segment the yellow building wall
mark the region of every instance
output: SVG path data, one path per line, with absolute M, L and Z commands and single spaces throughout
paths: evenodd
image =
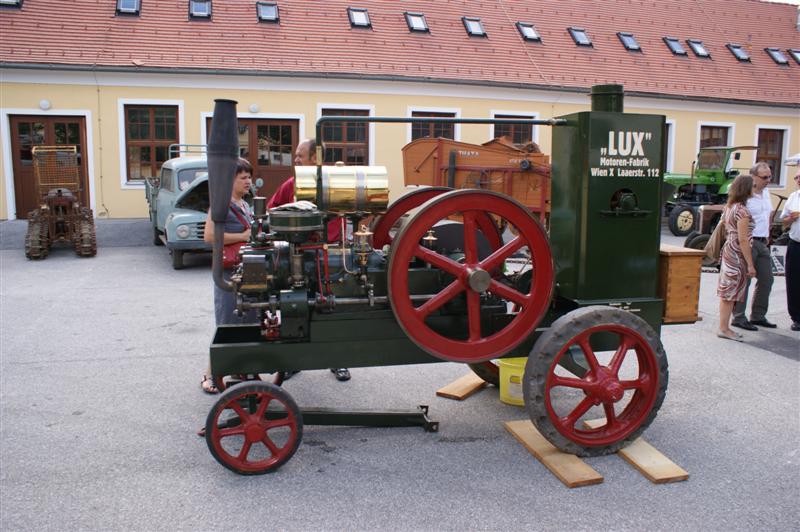
M 38 110 L 40 100 L 47 99 L 53 104 L 46 114 L 57 115 L 64 110 L 87 110 L 91 112 L 92 151 L 94 208 L 98 216 L 116 218 L 147 217 L 147 207 L 143 188 L 123 188 L 120 173 L 120 134 L 124 134 L 119 122 L 119 100 L 178 100 L 183 102 L 183 143 L 199 144 L 203 141 L 204 113 L 213 113 L 213 100 L 218 97 L 239 101 L 238 113 L 247 113 L 251 104 L 258 105 L 258 115 L 287 114 L 304 115 L 304 131 L 299 132 L 300 138 L 313 136 L 318 104 L 374 105 L 374 115 L 406 117 L 410 108 L 459 108 L 461 117 L 491 117 L 492 111 L 515 112 L 522 114 L 536 113 L 539 118 L 548 118 L 589 109 L 588 95 L 585 105 L 570 103 L 550 103 L 479 98 L 382 94 L 251 90 L 247 89 L 165 88 L 116 86 L 58 85 L 3 82 L 0 104 L 4 110 Z M 626 105 L 626 111 L 665 115 L 675 122 L 673 171 L 688 173 L 697 151 L 698 122 L 734 124 L 733 142 L 738 145 L 755 144 L 756 128 L 772 125 L 792 127 L 787 156 L 800 152 L 800 113 L 792 110 L 781 116 L 663 110 Z M 403 180 L 401 148 L 409 141 L 407 124 L 375 124 L 375 157 L 371 164 L 388 166 L 391 196 L 395 200 L 403 191 Z M 490 126 L 462 124 L 460 139 L 465 142 L 482 143 L 489 139 Z M 552 154 L 549 127 L 539 125 L 538 142 L 545 153 Z M 0 189 L 0 219 L 10 217 L 6 183 Z M 3 157 L 0 168 L 6 182 L 13 180 L 10 162 Z M 736 167 L 749 167 L 754 163 L 743 158 Z M 791 175 L 782 179 L 793 190 Z

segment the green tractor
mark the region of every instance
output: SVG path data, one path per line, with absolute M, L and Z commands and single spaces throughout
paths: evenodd
M 722 204 L 726 202 L 728 189 L 734 179 L 743 169 L 730 168 L 732 160 L 739 161 L 743 150 L 758 150 L 757 146 L 736 146 L 732 147 L 715 147 L 701 148 L 693 165 L 691 174 L 664 174 L 664 196 L 669 228 L 675 236 L 686 236 L 694 229 L 698 206 L 713 204 Z

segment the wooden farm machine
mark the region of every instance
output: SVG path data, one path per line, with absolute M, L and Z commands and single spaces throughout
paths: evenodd
M 92 210 L 81 205 L 77 196 L 80 191 L 80 166 L 76 146 L 35 146 L 32 151 L 35 181 L 35 189 L 40 200 L 40 206 L 28 213 L 28 226 L 25 241 L 25 256 L 31 260 L 43 259 L 47 257 L 53 243 L 65 242 L 73 246 L 78 256 L 89 257 L 96 255 L 96 235 Z
M 525 407 L 535 427 L 560 450 L 584 456 L 610 454 L 634 439 L 654 420 L 667 392 L 667 360 L 659 335 L 668 305 L 659 294 L 660 191 L 664 161 L 664 116 L 622 113 L 622 86 L 593 88 L 592 110 L 528 123 L 552 126 L 553 150 L 549 236 L 532 210 L 503 191 L 459 187 L 453 182 L 416 189 L 389 205 L 387 173 L 385 167 L 325 166 L 296 168 L 296 204 L 266 211 L 264 198 L 257 198 L 250 242 L 241 251 L 242 263 L 226 281 L 221 264 L 222 236 L 238 149 L 235 102 L 217 99 L 208 151 L 212 219 L 215 224 L 214 280 L 219 287 L 233 292 L 239 311 L 258 310 L 258 323 L 218 326 L 210 350 L 211 371 L 224 390 L 206 418 L 205 437 L 210 452 L 221 465 L 239 474 L 260 474 L 275 470 L 291 458 L 301 442 L 304 425 L 418 426 L 436 431 L 425 410 L 402 412 L 350 412 L 300 408 L 285 389 L 258 376 L 298 370 L 450 362 L 466 364 L 488 382 L 498 383 L 497 358 L 528 355 L 522 383 Z M 503 119 L 355 117 L 320 117 L 317 139 L 326 121 L 504 123 Z M 327 221 L 338 216 L 352 227 L 352 241 L 326 245 Z M 417 210 L 395 235 L 389 232 L 395 221 L 413 209 Z M 510 269 L 506 261 L 513 255 L 525 257 L 526 265 Z M 604 419 L 595 429 L 584 426 L 583 420 Z M 378 217 L 369 229 L 362 221 L 370 215 Z

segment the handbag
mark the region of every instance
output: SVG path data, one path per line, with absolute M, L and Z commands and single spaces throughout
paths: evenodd
M 231 269 L 238 265 L 241 261 L 240 248 L 246 244 L 246 242 L 235 242 L 237 243 L 228 244 L 223 246 L 223 269 Z M 239 211 L 231 206 L 231 209 L 242 224 L 246 228 L 250 226 L 249 222 L 241 215 Z
M 719 262 L 721 251 L 726 239 L 726 233 L 725 229 L 727 214 L 727 209 L 725 209 L 720 219 L 710 237 L 704 249 L 706 259 L 715 263 Z

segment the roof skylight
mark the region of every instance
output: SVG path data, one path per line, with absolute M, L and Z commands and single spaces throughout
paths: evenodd
M 257 1 L 256 4 L 257 16 L 259 21 L 264 22 L 279 22 L 279 9 L 276 2 Z
M 697 57 L 706 58 L 710 58 L 710 54 L 705 47 L 701 40 L 691 39 L 687 39 L 687 43 Z
M 677 38 L 671 37 L 664 37 L 663 39 L 669 48 L 671 52 L 675 55 L 687 55 L 686 51 Z
M 117 0 L 116 12 L 120 14 L 139 15 L 141 7 L 141 3 L 140 0 Z
M 640 46 L 633 35 L 633 34 L 625 32 L 618 32 L 617 35 L 627 50 L 634 51 L 642 51 Z
M 726 46 L 736 58 L 740 61 L 744 62 L 748 62 L 751 60 L 749 55 L 745 49 L 740 45 L 728 43 Z
M 466 17 L 462 17 L 462 21 L 469 36 L 487 37 L 487 35 L 484 29 L 480 18 Z
M 417 13 L 405 12 L 404 14 L 410 31 L 419 32 L 428 32 L 430 31 L 424 15 L 423 13 Z
M 585 30 L 581 28 L 569 27 L 568 30 L 573 39 L 577 45 L 582 46 L 587 46 L 591 47 L 592 43 L 590 38 Z
M 789 61 L 787 57 L 782 53 L 780 49 L 776 48 L 770 48 L 765 48 L 765 50 L 776 63 L 782 65 L 787 65 Z
M 189 13 L 190 17 L 195 18 L 211 18 L 212 7 L 211 4 L 211 0 L 189 0 Z
M 348 7 L 348 14 L 351 26 L 356 27 L 371 28 L 371 23 L 370 18 L 367 9 L 360 8 L 356 8 Z
M 537 30 L 535 29 L 534 25 L 529 23 L 517 22 L 516 25 L 518 30 L 524 39 L 530 41 L 541 41 L 541 37 Z
M 800 64 L 800 49 L 788 49 L 787 51 L 798 64 Z

